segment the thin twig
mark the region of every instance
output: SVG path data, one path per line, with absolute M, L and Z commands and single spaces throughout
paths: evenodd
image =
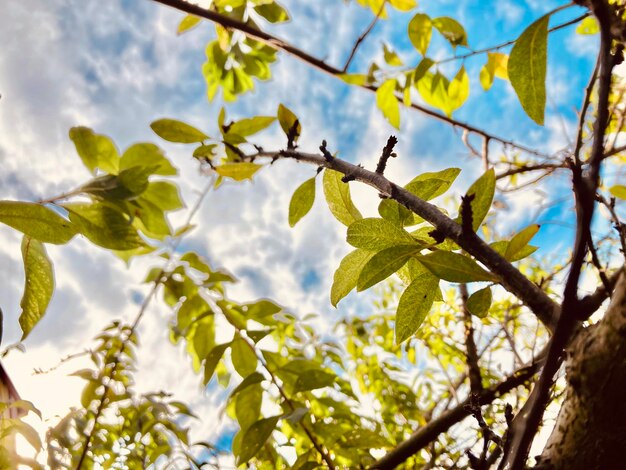
M 380 7 L 374 18 L 366 29 L 359 37 L 356 41 L 346 62 L 342 70 L 345 73 L 348 69 L 358 49 L 361 44 L 370 33 L 378 21 L 384 9 L 387 2 L 386 0 L 381 3 Z

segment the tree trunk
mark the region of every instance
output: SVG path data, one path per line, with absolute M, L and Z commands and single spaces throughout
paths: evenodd
M 537 469 L 546 470 L 566 469 L 571 470 L 613 469 L 626 468 L 626 373 L 626 276 L 622 274 L 614 289 L 612 300 L 603 319 L 596 325 L 580 331 L 567 350 L 566 365 L 567 391 L 554 428 L 538 461 Z

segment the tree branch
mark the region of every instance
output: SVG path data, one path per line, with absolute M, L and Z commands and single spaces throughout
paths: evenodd
M 369 468 L 372 469 L 391 469 L 400 464 L 432 442 L 441 434 L 447 431 L 450 427 L 472 414 L 469 407 L 471 398 L 468 398 L 457 406 L 444 413 L 421 428 L 405 441 L 389 452 Z M 507 393 L 528 381 L 539 370 L 542 360 L 540 355 L 533 363 L 516 371 L 497 385 L 483 390 L 478 397 L 479 405 L 487 405 L 497 398 Z
M 419 198 L 402 187 L 390 181 L 384 176 L 338 158 L 328 159 L 321 155 L 299 152 L 292 150 L 283 150 L 278 152 L 259 152 L 253 157 L 280 158 L 290 158 L 294 160 L 332 169 L 375 188 L 379 193 L 396 201 L 429 222 L 442 233 L 487 267 L 500 278 L 500 283 L 529 307 L 549 330 L 553 331 L 559 316 L 559 306 L 541 289 L 529 280 L 516 268 L 473 232 L 465 233 L 459 224 L 444 214 L 435 206 Z
M 242 32 L 248 37 L 263 43 L 276 50 L 281 50 L 312 66 L 317 69 L 337 78 L 341 78 L 342 71 L 292 45 L 285 41 L 245 23 L 190 3 L 184 0 L 150 0 L 171 7 L 177 10 L 203 18 L 225 27 Z M 437 120 L 444 122 L 454 127 L 462 128 L 470 132 L 500 143 L 508 147 L 515 148 L 521 151 L 547 159 L 548 155 L 515 142 L 489 133 L 482 129 L 451 118 L 415 103 L 411 103 L 410 107 Z M 377 86 L 364 84 L 359 87 L 374 93 L 378 90 Z M 401 97 L 396 96 L 399 102 L 403 102 Z
M 345 73 L 348 69 L 360 45 L 371 32 L 378 21 L 384 9 L 387 2 L 383 1 L 377 13 L 374 18 L 364 32 L 358 37 L 342 70 Z
M 599 181 L 600 168 L 604 153 L 604 139 L 608 118 L 608 106 L 610 93 L 612 70 L 615 64 L 611 52 L 612 42 L 610 12 L 605 0 L 592 0 L 591 7 L 600 25 L 601 39 L 599 56 L 600 72 L 599 77 L 597 115 L 594 125 L 594 137 L 586 175 L 582 175 L 582 169 L 576 161 L 573 166 L 574 184 L 574 191 L 576 195 L 577 227 L 573 256 L 569 274 L 565 285 L 561 313 L 556 330 L 550 341 L 548 357 L 543 371 L 525 407 L 529 411 L 517 414 L 512 427 L 513 432 L 511 445 L 504 458 L 502 468 L 518 470 L 523 468 L 533 439 L 540 424 L 547 403 L 554 376 L 560 367 L 563 351 L 568 343 L 578 321 L 577 309 L 579 302 L 577 291 L 582 266 L 588 250 L 590 229 L 595 203 L 595 195 Z M 582 125 L 578 133 L 582 133 Z M 580 135 L 576 142 L 581 141 Z

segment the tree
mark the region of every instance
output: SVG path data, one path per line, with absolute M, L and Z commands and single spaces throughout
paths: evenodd
M 173 230 L 167 216 L 183 206 L 175 178 L 177 171 L 163 151 L 153 143 L 132 144 L 121 155 L 112 139 L 85 127 L 73 127 L 68 134 L 92 178 L 75 189 L 35 201 L 0 201 L 0 222 L 24 234 L 21 248 L 26 279 L 19 318 L 23 341 L 42 318 L 54 291 L 54 274 L 45 244 L 68 244 L 78 235 L 128 261 L 132 258 L 162 259 L 144 278 L 152 286 L 131 323 L 116 321 L 106 328 L 87 351 L 93 366 L 74 373 L 87 381 L 79 405 L 48 432 L 45 450 L 51 468 L 182 466 L 196 468 L 219 466 L 221 449 L 208 442 L 191 443 L 181 418 L 194 415 L 189 407 L 165 393 L 137 393 L 133 386 L 138 330 L 149 304 L 160 298 L 170 310 L 169 337 L 174 344 L 183 344 L 205 387 L 217 382 L 228 391 L 226 412 L 239 425 L 230 449 L 239 463 L 264 468 L 394 468 L 525 468 L 616 468 L 625 436 L 621 395 L 626 379 L 623 341 L 626 283 L 622 272 L 626 241 L 620 200 L 626 199 L 626 188 L 613 176 L 624 157 L 624 82 L 614 70 L 623 60 L 626 3 L 614 0 L 589 0 L 561 6 L 531 21 L 518 38 L 478 50 L 471 49 L 465 28 L 455 19 L 418 10 L 414 0 L 357 0 L 375 16 L 354 43 L 342 68 L 334 66 L 265 31 L 263 25 L 288 21 L 289 12 L 273 0 L 219 0 L 206 9 L 180 0 L 154 0 L 185 13 L 177 32 L 213 23 L 217 38 L 206 46 L 207 62 L 201 67 L 210 99 L 235 100 L 268 78 L 279 54 L 286 53 L 350 86 L 374 92 L 377 106 L 391 125 L 400 128 L 400 104 L 463 131 L 462 142 L 481 160 L 471 160 L 463 171 L 480 164 L 482 173 L 461 196 L 428 202 L 451 192 L 462 169 L 450 168 L 420 173 L 402 186 L 384 175 L 395 162 L 398 140 L 393 134 L 383 143 L 375 169 L 353 164 L 334 152 L 333 143 L 321 139 L 318 151 L 305 148 L 306 118 L 277 102 L 277 111 L 231 121 L 222 107 L 213 133 L 170 117 L 154 120 L 150 126 L 161 140 L 186 146 L 209 183 L 189 211 L 189 218 Z M 312 209 L 319 178 L 330 213 L 347 228 L 346 242 L 353 247 L 335 271 L 330 297 L 334 307 L 353 290 L 365 291 L 379 284 L 373 316 L 348 315 L 336 323 L 333 335 L 321 335 L 312 319 L 267 299 L 238 303 L 226 294 L 235 278 L 180 242 L 193 229 L 192 218 L 209 192 L 226 184 L 254 179 L 259 171 L 283 160 L 308 163 L 318 170 L 295 189 L 288 210 L 288 225 L 295 226 Z M 576 24 L 580 34 L 599 34 L 598 60 L 585 89 L 574 142 L 557 152 L 532 148 L 452 117 L 468 98 L 472 81 L 489 91 L 495 78 L 508 80 L 527 116 L 538 125 L 545 124 L 547 45 L 550 34 Z M 576 228 L 570 255 L 552 260 L 534 255 L 537 247 L 529 244 L 541 227 L 534 223 L 501 233 L 497 195 L 551 182 L 564 173 L 571 179 Z M 377 23 L 388 16 L 408 17 L 406 39 L 420 59 L 406 66 L 392 46 L 383 44 L 383 65 L 372 62 L 367 73 L 352 73 L 353 60 Z M 351 182 L 367 183 L 380 195 L 377 217 L 364 217 L 350 195 Z M 529 459 L 530 449 L 549 406 L 560 410 L 539 458 Z M 277 121 L 283 132 L 282 144 L 269 150 L 259 134 Z M 5 429 L 20 431 L 36 449 L 42 446 L 32 428 L 15 418 Z M 482 59 L 483 65 L 474 77 L 463 60 Z M 568 12 L 568 20 L 550 27 L 551 16 Z M 594 282 L 594 289 L 584 296 L 580 284 Z M 438 46 L 453 53 L 439 60 Z M 599 205 L 607 220 L 593 219 Z M 10 405 L 32 410 L 27 401 Z

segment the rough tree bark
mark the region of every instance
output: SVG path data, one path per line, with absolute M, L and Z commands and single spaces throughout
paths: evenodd
M 624 449 L 626 442 L 626 276 L 623 270 L 606 313 L 601 322 L 580 331 L 567 349 L 566 368 L 567 391 L 554 428 L 540 457 L 536 468 L 543 470 L 567 469 L 572 470 L 614 469 L 625 468 Z

